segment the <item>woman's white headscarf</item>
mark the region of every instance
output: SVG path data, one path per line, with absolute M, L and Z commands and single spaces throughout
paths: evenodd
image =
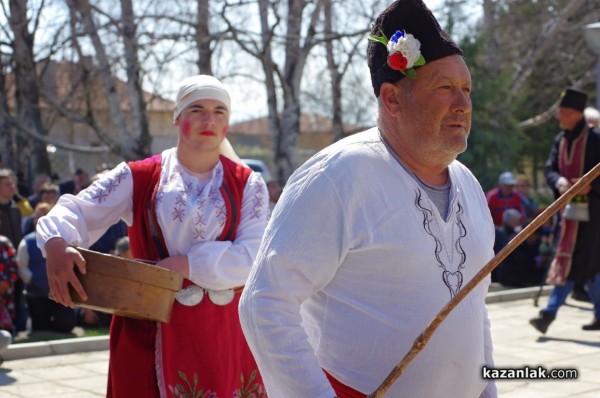
M 210 99 L 217 100 L 225 104 L 229 113 L 231 113 L 231 101 L 229 93 L 225 87 L 219 80 L 212 76 L 208 75 L 196 75 L 184 79 L 180 84 L 176 99 L 176 104 L 173 113 L 173 124 L 182 111 L 193 102 L 204 99 Z
M 181 112 L 193 102 L 204 99 L 211 99 L 220 101 L 225 105 L 230 115 L 231 112 L 231 101 L 230 96 L 224 85 L 217 79 L 209 75 L 196 75 L 184 79 L 180 84 L 176 100 L 176 104 L 173 113 L 173 124 Z M 238 163 L 242 163 L 241 159 L 237 155 L 226 137 L 220 144 L 220 153 L 232 160 Z

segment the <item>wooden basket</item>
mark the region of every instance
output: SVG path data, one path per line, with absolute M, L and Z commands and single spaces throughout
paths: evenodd
M 182 288 L 183 278 L 180 273 L 160 267 L 133 260 L 83 249 L 77 248 L 86 261 L 86 274 L 82 275 L 75 266 L 75 272 L 88 296 L 88 301 L 83 301 L 79 295 L 70 287 L 71 297 L 77 306 L 122 316 L 165 322 L 169 322 L 176 293 Z

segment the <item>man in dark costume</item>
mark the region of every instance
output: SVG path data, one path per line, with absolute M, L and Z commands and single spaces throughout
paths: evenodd
M 572 202 L 589 207 L 589 221 L 571 219 L 565 211 L 561 215 L 561 230 L 555 256 L 548 274 L 547 282 L 555 285 L 545 309 L 540 312 L 539 316 L 529 321 L 541 334 L 546 332 L 550 324 L 555 318 L 559 307 L 564 304 L 575 283 L 586 283 L 590 298 L 594 305 L 594 319 L 592 323 L 583 326 L 583 330 L 600 330 L 600 178 L 596 178 L 590 185 L 584 188 Z M 557 197 L 563 194 L 582 176 L 600 162 L 600 132 L 588 126 L 583 114 L 588 95 L 581 91 L 569 87 L 562 96 L 557 113 L 557 118 L 563 130 L 556 136 L 545 168 L 545 175 L 548 183 Z

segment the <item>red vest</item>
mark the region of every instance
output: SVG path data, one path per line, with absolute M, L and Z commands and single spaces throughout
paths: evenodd
M 157 260 L 168 257 L 168 253 L 160 253 L 161 248 L 167 248 L 157 222 L 154 203 L 161 171 L 161 154 L 155 156 L 128 164 L 132 172 L 133 178 L 133 223 L 129 230 L 130 246 L 132 254 L 135 258 L 150 260 Z M 221 235 L 218 240 L 234 240 L 240 219 L 240 212 L 244 187 L 252 170 L 234 162 L 225 157 L 220 157 L 224 169 L 223 184 L 220 189 L 227 209 L 227 219 Z M 156 230 L 154 240 L 152 232 L 153 226 Z M 154 245 L 147 245 L 152 241 L 156 241 Z
M 239 299 L 239 293 L 233 303 L 220 307 L 213 304 L 206 298 L 196 307 L 186 307 L 176 302 L 170 324 L 160 323 L 161 336 L 157 339 L 157 322 L 114 316 L 111 325 L 109 371 L 107 397 L 112 398 L 138 397 L 155 398 L 160 397 L 158 373 L 162 375 L 160 388 L 168 396 L 172 396 L 170 389 L 188 386 L 184 380 L 177 380 L 183 373 L 192 384 L 195 376 L 189 372 L 197 372 L 199 378 L 198 389 L 210 390 L 221 396 L 232 396 L 231 389 L 239 385 L 240 375 L 236 373 L 242 370 L 248 380 L 249 374 L 256 366 L 243 336 L 237 315 L 237 303 Z M 144 160 L 129 163 L 133 178 L 133 224 L 129 229 L 130 247 L 134 258 L 156 261 L 169 256 L 155 213 L 155 198 L 161 171 L 161 156 L 157 155 Z M 218 240 L 234 240 L 240 220 L 243 191 L 252 170 L 221 156 L 224 174 L 220 190 L 227 209 L 227 221 Z M 214 365 L 207 369 L 206 363 L 199 359 L 197 351 L 211 349 L 223 359 L 221 367 Z M 227 340 L 223 343 L 210 341 L 210 336 L 216 334 L 218 327 L 226 327 Z M 206 330 L 198 326 L 198 319 L 204 320 Z M 232 375 L 222 375 L 224 367 L 231 370 Z M 229 345 L 236 349 L 222 349 L 219 344 Z M 259 375 L 253 380 L 262 383 Z M 185 280 L 184 287 L 192 282 Z M 183 337 L 190 339 L 186 344 Z M 221 321 L 224 325 L 213 324 Z

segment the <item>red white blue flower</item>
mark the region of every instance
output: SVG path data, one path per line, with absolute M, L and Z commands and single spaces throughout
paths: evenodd
M 389 40 L 382 31 L 380 36 L 370 35 L 369 39 L 383 44 L 387 47 L 388 53 L 387 63 L 391 69 L 400 71 L 407 76 L 413 78 L 417 77 L 414 67 L 422 66 L 426 62 L 420 51 L 420 42 L 411 34 L 406 33 L 405 31 L 397 30 Z

